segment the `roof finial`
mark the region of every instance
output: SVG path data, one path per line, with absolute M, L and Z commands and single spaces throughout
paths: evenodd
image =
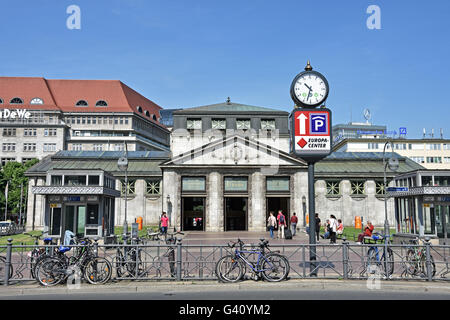
M 305 71 L 312 71 L 313 68 L 312 67 L 310 64 L 310 63 L 309 59 L 307 62 L 307 66 L 305 67 Z
M 228 97 L 226 103 L 229 104 L 230 104 L 231 100 L 230 101 L 230 97 Z

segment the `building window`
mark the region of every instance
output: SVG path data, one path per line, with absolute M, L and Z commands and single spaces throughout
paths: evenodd
M 56 143 L 44 143 L 43 147 L 43 151 L 46 152 L 55 152 L 56 150 Z
M 138 106 L 136 107 L 138 112 L 141 113 L 143 113 L 143 110 L 141 106 Z
M 33 98 L 30 102 L 30 104 L 43 104 L 43 100 L 40 98 Z
M 266 180 L 266 191 L 269 192 L 289 192 L 290 190 L 290 177 L 267 177 Z
M 10 100 L 10 104 L 23 104 L 23 100 L 20 98 L 16 97 Z
M 50 185 L 53 186 L 62 186 L 62 175 L 52 175 L 51 177 L 51 181 Z
M 236 126 L 237 130 L 249 130 L 251 128 L 251 124 L 250 119 L 237 119 L 236 122 Z
M 108 106 L 107 102 L 103 100 L 98 100 L 100 101 L 97 101 L 95 106 L 98 107 L 106 107 Z
M 378 143 L 368 143 L 368 149 L 378 149 L 379 147 Z
M 340 182 L 338 181 L 326 181 L 327 196 L 328 195 L 340 195 Z
M 3 143 L 2 146 L 2 151 L 5 152 L 15 152 L 16 148 L 16 144 L 14 143 Z
M 57 129 L 55 128 L 45 128 L 44 131 L 44 136 L 56 136 L 57 134 Z
M 212 119 L 212 129 L 222 130 L 226 129 L 226 120 L 224 119 Z
M 4 166 L 9 162 L 12 162 L 16 161 L 16 158 L 1 158 L 1 165 Z
M 87 107 L 88 105 L 87 101 L 83 100 L 78 100 L 80 101 L 77 101 L 76 105 L 75 103 L 76 106 Z
M 450 150 L 450 144 L 443 144 L 443 150 Z
M 86 122 L 86 117 L 82 117 L 81 122 L 81 124 L 85 124 Z
M 200 119 L 187 119 L 187 129 L 190 130 L 201 130 L 202 128 L 202 120 Z
M 22 158 L 22 164 L 24 164 L 29 161 L 36 159 L 37 158 Z
M 439 144 L 426 144 L 426 149 L 429 150 L 441 150 L 441 145 Z
M 161 192 L 161 180 L 159 179 L 150 179 L 146 180 L 146 193 L 152 195 L 159 195 Z
M 376 187 L 376 195 L 385 195 L 386 193 L 385 187 L 384 185 L 384 181 L 375 181 Z
M 363 195 L 365 192 L 365 186 L 364 188 L 365 182 L 363 181 L 351 181 L 351 194 L 354 195 Z
M 440 157 L 427 157 L 427 163 L 442 163 L 442 158 Z
M 409 158 L 415 162 L 420 164 L 425 163 L 425 158 L 422 156 L 419 156 L 415 157 L 411 157 Z
M 16 136 L 16 128 L 3 128 L 3 136 L 6 136 L 11 137 Z
M 122 151 L 124 150 L 124 146 L 121 142 L 121 144 L 115 144 L 114 147 L 114 151 Z
M 397 150 L 406 150 L 407 148 L 406 149 L 406 144 L 394 144 L 394 149 Z
M 93 150 L 96 151 L 102 151 L 103 149 L 103 144 L 94 144 L 93 146 Z
M 86 184 L 86 176 L 84 175 L 80 176 L 65 176 L 64 183 L 67 186 L 85 186 Z
M 444 157 L 444 161 L 443 162 L 448 164 L 449 162 L 450 164 L 450 157 Z
M 23 146 L 23 151 L 26 152 L 32 152 L 36 151 L 36 143 L 24 143 Z
M 4 99 L 0 98 L 0 104 L 3 104 L 3 100 Z
M 75 151 L 82 151 L 82 144 L 72 144 L 72 150 Z
M 262 119 L 261 122 L 261 129 L 264 130 L 275 130 L 276 128 L 275 124 L 275 120 L 271 119 Z
M 121 180 L 121 192 L 124 196 L 127 191 L 128 195 L 134 195 L 135 193 L 135 180 L 128 180 L 127 189 L 125 189 L 125 180 Z

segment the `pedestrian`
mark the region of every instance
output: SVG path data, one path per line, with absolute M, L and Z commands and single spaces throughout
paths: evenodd
M 361 244 L 365 236 L 369 236 L 368 237 L 372 236 L 373 230 L 374 230 L 374 226 L 372 225 L 371 221 L 367 221 L 367 223 L 364 229 L 364 232 L 359 234 L 357 244 Z
M 343 235 L 343 233 L 344 227 L 341 219 L 338 219 L 338 225 L 336 233 L 338 235 Z
M 319 215 L 317 212 L 315 215 L 315 228 L 317 240 L 317 242 L 319 242 L 320 228 L 321 218 L 320 220 Z
M 329 223 L 330 225 L 330 243 L 332 244 L 336 244 L 336 233 L 338 225 L 338 223 L 336 218 L 334 215 L 330 215 Z
M 167 232 L 169 225 L 169 219 L 166 214 L 166 212 L 163 212 L 161 217 L 160 220 L 161 230 L 161 234 L 164 235 L 165 239 L 167 236 Z
M 326 239 L 330 238 L 330 221 L 331 220 L 327 219 L 324 225 L 324 231 L 325 231 L 323 235 L 320 236 L 324 239 Z
M 278 229 L 277 238 L 284 239 L 284 229 L 286 226 L 286 219 L 283 213 L 282 214 L 282 210 L 279 210 L 278 212 L 277 219 L 278 225 Z
M 273 231 L 277 224 L 276 217 L 275 219 L 274 212 L 272 211 L 270 211 L 268 220 L 268 224 L 267 225 L 269 229 L 270 233 L 270 237 L 273 239 L 274 239 L 274 235 Z
M 298 222 L 298 219 L 295 212 L 294 211 L 293 215 L 290 220 L 292 232 L 292 236 L 295 236 L 296 232 L 296 226 Z

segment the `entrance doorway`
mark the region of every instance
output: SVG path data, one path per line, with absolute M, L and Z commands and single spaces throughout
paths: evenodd
M 225 197 L 225 208 L 224 212 L 225 216 L 224 218 L 225 222 L 225 231 L 243 231 L 247 230 L 247 205 L 248 199 L 241 197 Z
M 61 237 L 64 237 L 65 231 L 69 230 L 78 235 L 84 236 L 85 232 L 86 218 L 86 205 L 65 205 L 65 212 L 64 229 Z
M 267 197 L 267 202 L 266 209 L 267 207 L 266 216 L 266 223 L 269 216 L 270 211 L 274 211 L 274 215 L 276 218 L 278 214 L 278 210 L 282 210 L 283 214 L 285 215 L 286 221 L 288 224 L 290 221 L 290 213 L 289 208 L 290 198 L 288 197 Z M 297 215 L 298 217 L 298 212 Z
M 205 198 L 201 197 L 182 197 L 182 231 L 204 231 L 205 219 L 205 209 L 204 211 Z

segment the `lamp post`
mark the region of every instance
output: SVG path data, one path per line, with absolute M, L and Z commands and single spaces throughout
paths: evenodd
M 394 172 L 398 170 L 399 164 L 398 159 L 394 157 L 393 147 L 393 143 L 391 141 L 387 141 L 384 146 L 383 152 L 383 156 L 384 178 L 384 191 L 385 195 L 384 196 L 385 218 L 385 222 L 384 227 L 385 231 L 385 235 L 390 236 L 389 225 L 387 214 L 387 185 L 386 170 L 388 166 L 391 171 L 395 171 Z M 391 147 L 391 156 L 387 162 L 386 163 L 385 152 L 386 148 L 389 143 Z
M 125 210 L 124 215 L 123 232 L 126 236 L 128 230 L 127 217 L 127 206 L 128 186 L 127 170 L 128 168 L 128 158 L 127 145 L 125 141 L 124 140 L 125 150 L 125 156 L 120 157 L 117 164 L 119 169 L 122 171 L 125 171 Z

